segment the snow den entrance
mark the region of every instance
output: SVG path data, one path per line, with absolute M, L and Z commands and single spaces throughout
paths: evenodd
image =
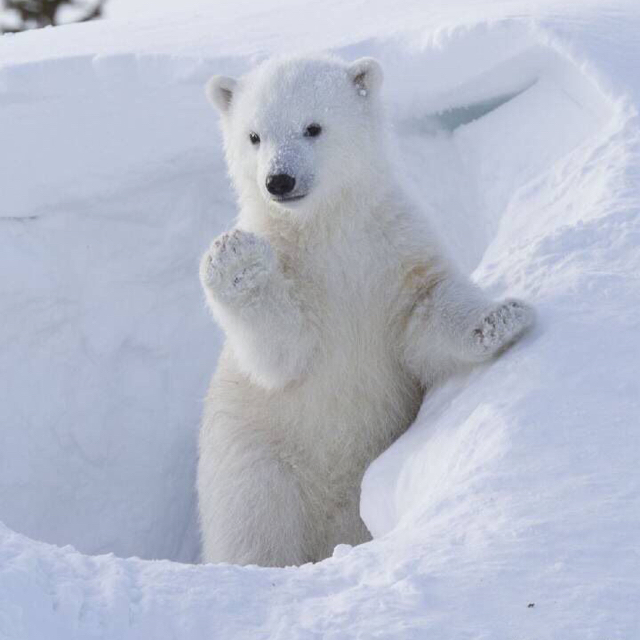
M 13 280 L 2 285 L 3 308 L 0 416 L 4 432 L 0 470 L 0 519 L 13 529 L 32 538 L 60 545 L 72 544 L 86 554 L 106 553 L 190 562 L 198 559 L 194 488 L 196 437 L 202 399 L 222 341 L 204 309 L 197 279 L 197 260 L 211 238 L 230 224 L 235 214 L 214 116 L 202 97 L 202 84 L 210 73 L 238 74 L 249 62 L 231 59 L 188 61 L 166 57 L 115 56 L 59 59 L 1 69 L 0 86 L 13 104 L 20 144 L 15 147 L 29 169 L 6 194 L 0 261 Z M 403 174 L 464 269 L 499 276 L 500 247 L 525 243 L 538 228 L 566 225 L 577 208 L 598 195 L 586 187 L 588 149 L 601 136 L 612 116 L 610 104 L 578 66 L 539 33 L 518 23 L 503 23 L 490 28 L 460 29 L 436 40 L 413 34 L 404 39 L 368 42 L 339 51 L 343 56 L 376 55 L 385 69 L 385 90 Z M 376 482 L 364 483 L 363 514 L 375 536 L 390 530 L 398 518 L 379 504 Z M 446 500 L 449 470 L 445 464 L 438 472 L 438 490 L 427 499 Z M 453 457 L 464 442 L 452 440 L 439 453 Z M 64 163 L 51 156 L 65 149 Z

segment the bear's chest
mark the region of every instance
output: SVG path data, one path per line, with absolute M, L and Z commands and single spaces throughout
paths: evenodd
M 301 253 L 288 262 L 288 273 L 309 323 L 309 330 L 317 334 L 317 344 L 308 373 L 303 382 L 288 390 L 287 407 L 295 407 L 295 415 L 305 415 L 304 424 L 296 428 L 303 438 L 309 433 L 326 439 L 322 451 L 335 457 L 341 452 L 349 452 L 350 459 L 357 468 L 355 452 L 360 451 L 363 437 L 372 444 L 362 459 L 362 464 L 389 444 L 413 419 L 421 397 L 420 387 L 405 369 L 400 357 L 404 310 L 407 306 L 403 289 L 402 266 L 399 256 L 383 238 L 367 235 L 354 238 L 346 234 L 330 245 Z
M 326 345 L 340 343 L 343 348 L 356 348 L 377 339 L 381 333 L 391 330 L 399 292 L 398 259 L 382 242 L 375 243 L 373 238 L 365 236 L 355 239 L 347 237 L 335 242 L 314 255 L 310 255 L 305 263 L 300 265 L 304 280 L 313 283 L 305 293 L 307 305 L 313 308 Z
M 317 334 L 317 350 L 310 382 L 343 391 L 352 386 L 374 390 L 376 380 L 388 382 L 388 376 L 397 374 L 398 345 L 402 322 L 399 260 L 388 243 L 372 234 L 350 234 L 344 233 L 329 243 L 298 253 L 289 263 L 289 273 L 298 298 L 309 321 L 309 330 Z

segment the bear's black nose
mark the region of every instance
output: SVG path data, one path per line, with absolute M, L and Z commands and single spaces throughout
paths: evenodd
M 287 174 L 275 174 L 267 177 L 266 182 L 266 187 L 270 194 L 281 196 L 291 192 L 294 188 L 295 184 L 295 178 Z

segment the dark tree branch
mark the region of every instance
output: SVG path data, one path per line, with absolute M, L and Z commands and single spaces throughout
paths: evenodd
M 99 2 L 95 7 L 82 17 L 76 20 L 76 22 L 85 22 L 100 18 L 101 18 L 105 0 L 102 0 L 102 2 Z
M 55 25 L 59 24 L 58 17 L 59 10 L 65 5 L 87 10 L 79 15 L 72 22 L 84 22 L 96 19 L 101 17 L 106 0 L 96 0 L 92 3 L 75 0 L 5 0 L 3 4 L 5 9 L 16 14 L 19 19 L 19 25 L 15 27 L 0 26 L 0 33 L 15 33 L 29 29 Z

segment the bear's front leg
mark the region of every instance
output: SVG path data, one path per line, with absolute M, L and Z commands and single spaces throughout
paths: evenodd
M 201 260 L 200 277 L 213 315 L 225 331 L 238 365 L 255 382 L 266 388 L 280 388 L 303 375 L 306 371 L 314 344 L 314 333 L 305 318 L 299 302 L 295 297 L 295 282 L 285 277 L 280 267 L 278 257 L 267 240 L 247 231 L 236 229 L 215 239 Z
M 405 352 L 407 364 L 427 385 L 464 363 L 477 363 L 485 361 L 497 355 L 520 337 L 535 321 L 535 311 L 524 302 L 510 299 L 500 302 L 491 301 L 477 286 L 454 273 L 443 276 L 414 309 L 407 325 L 405 340 Z

